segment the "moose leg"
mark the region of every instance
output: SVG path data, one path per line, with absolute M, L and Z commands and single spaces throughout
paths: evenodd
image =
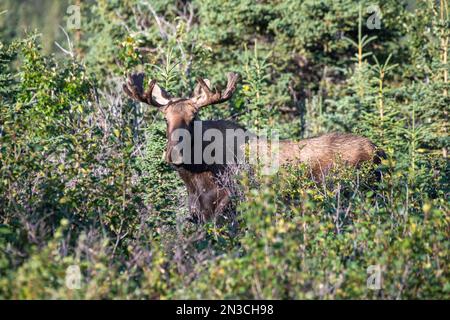
M 196 193 L 192 195 L 191 200 L 191 207 L 192 209 L 191 214 L 196 216 L 199 222 L 203 222 L 214 219 L 220 214 L 224 211 L 230 202 L 229 192 L 226 188 L 221 188 L 216 184 L 207 186 L 210 188 L 202 188 L 198 189 Z

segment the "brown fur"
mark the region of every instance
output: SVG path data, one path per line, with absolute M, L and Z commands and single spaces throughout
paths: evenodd
M 189 209 L 194 220 L 205 221 L 215 218 L 227 208 L 230 202 L 230 190 L 219 183 L 218 177 L 227 169 L 227 165 L 211 164 L 185 164 L 179 161 L 181 157 L 177 155 L 177 159 L 172 159 L 172 149 L 179 141 L 172 141 L 172 131 L 182 128 L 188 130 L 194 136 L 194 122 L 199 120 L 195 118 L 200 108 L 208 105 L 222 102 L 230 98 L 236 86 L 237 75 L 229 74 L 227 88 L 221 92 L 211 92 L 207 80 L 199 80 L 199 85 L 195 88 L 193 96 L 188 99 L 173 99 L 162 89 L 158 87 L 154 81 L 150 82 L 149 88 L 145 93 L 143 87 L 143 74 L 131 75 L 123 90 L 132 98 L 158 107 L 164 114 L 167 124 L 167 132 L 166 161 L 172 165 L 185 183 L 188 193 Z M 279 156 L 280 165 L 286 164 L 305 163 L 311 168 L 314 179 L 321 180 L 331 167 L 339 160 L 348 165 L 357 166 L 362 162 L 367 161 L 379 162 L 379 157 L 383 155 L 382 151 L 377 151 L 375 145 L 366 138 L 350 134 L 330 133 L 319 137 L 296 141 L 287 140 L 280 141 Z M 215 121 L 201 121 L 203 132 L 212 128 L 217 129 L 225 135 L 226 129 L 245 129 L 236 123 L 223 120 Z M 235 155 L 240 145 L 232 150 L 227 150 Z M 203 143 L 202 150 L 207 144 Z

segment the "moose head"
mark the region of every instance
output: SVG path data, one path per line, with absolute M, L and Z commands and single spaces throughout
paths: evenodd
M 226 88 L 222 91 L 212 91 L 209 80 L 198 78 L 198 83 L 190 98 L 174 98 L 156 83 L 156 80 L 151 80 L 146 91 L 144 91 L 144 73 L 137 73 L 129 76 L 126 83 L 123 86 L 125 93 L 133 99 L 158 108 L 164 115 L 167 125 L 166 136 L 167 134 L 167 143 L 165 155 L 165 159 L 168 163 L 179 166 L 182 162 L 182 155 L 175 148 L 180 141 L 179 136 L 174 134 L 176 130 L 183 129 L 192 134 L 194 120 L 197 120 L 197 115 L 200 109 L 207 106 L 224 102 L 230 99 L 235 91 L 238 78 L 238 74 L 234 73 L 228 73 L 228 82 Z

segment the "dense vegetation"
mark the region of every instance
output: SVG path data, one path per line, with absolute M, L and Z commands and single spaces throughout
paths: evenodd
M 404 299 L 409 298 L 450 299 L 448 125 L 449 98 L 448 53 L 450 22 L 447 0 L 380 1 L 381 14 L 374 13 L 372 0 L 197 1 L 129 0 L 73 1 L 81 6 L 80 30 L 67 30 L 68 39 L 60 28 L 69 17 L 65 1 L 11 1 L 0 3 L 0 241 L 0 298 L 98 299 L 243 298 L 287 299 L 334 298 Z M 240 72 L 241 83 L 231 102 L 204 109 L 201 118 L 230 118 L 254 130 L 269 128 L 278 131 L 283 138 L 299 139 L 331 131 L 354 132 L 368 137 L 386 151 L 387 157 L 381 165 L 382 179 L 375 183 L 370 168 L 337 170 L 322 183 L 311 182 L 304 167 L 285 168 L 273 176 L 255 177 L 241 171 L 236 191 L 236 209 L 227 223 L 196 225 L 186 220 L 185 189 L 175 172 L 161 160 L 165 145 L 165 123 L 158 111 L 127 99 L 120 88 L 127 73 L 140 68 L 177 96 L 189 96 L 197 76 L 208 77 L 213 83 L 224 84 L 226 71 Z M 381 270 L 381 287 L 376 291 L 366 285 L 372 265 Z M 24 33 L 20 21 L 31 21 L 38 31 Z M 70 286 L 71 278 L 80 268 L 80 286 Z

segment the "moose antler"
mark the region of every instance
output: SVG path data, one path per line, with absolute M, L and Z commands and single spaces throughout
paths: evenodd
M 199 108 L 209 105 L 216 104 L 226 101 L 231 98 L 236 88 L 236 84 L 239 77 L 238 73 L 228 73 L 227 76 L 228 80 L 227 84 L 226 89 L 221 92 L 211 92 L 211 90 L 204 80 L 198 77 L 198 82 L 201 89 L 198 91 L 203 91 L 203 93 L 193 97 L 192 99 L 198 109 Z
M 155 80 L 150 81 L 148 89 L 144 93 L 144 73 L 136 73 L 128 76 L 126 83 L 123 85 L 123 89 L 126 94 L 133 99 L 144 103 L 158 107 L 163 107 L 169 103 L 171 99 L 167 92 L 166 92 L 157 85 Z

